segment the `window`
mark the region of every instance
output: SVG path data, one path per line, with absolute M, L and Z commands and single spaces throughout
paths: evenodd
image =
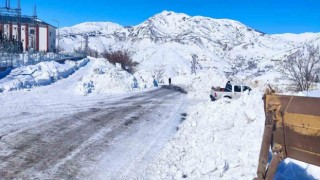
M 51 31 L 49 34 L 50 38 L 51 36 Z
M 241 92 L 241 86 L 237 85 L 238 86 L 234 86 L 234 92 Z
M 251 91 L 251 88 L 247 87 L 248 86 L 243 86 L 243 92 L 247 90 L 250 91 Z
M 35 34 L 35 33 L 34 29 L 31 29 L 30 32 L 30 34 Z
M 232 90 L 232 86 L 229 82 L 228 84 L 227 82 L 225 90 L 227 92 L 231 92 Z

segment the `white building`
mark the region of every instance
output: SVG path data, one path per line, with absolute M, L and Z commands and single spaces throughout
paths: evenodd
M 22 42 L 23 51 L 27 51 L 31 49 L 38 51 L 42 51 L 51 52 L 55 51 L 56 47 L 56 27 L 53 26 L 37 18 L 31 17 L 22 17 L 18 18 L 14 16 L 0 15 L 0 39 L 8 39 L 12 41 Z M 18 24 L 20 24 L 20 33 L 19 29 Z
M 5 6 L 0 8 L 0 49 L 8 52 L 16 50 L 20 52 L 22 51 L 27 51 L 31 50 L 51 52 L 56 50 L 56 27 L 53 26 L 37 18 L 36 5 L 34 8 L 34 12 L 33 16 L 22 16 L 21 11 L 20 0 L 17 0 L 17 7 L 13 9 L 10 5 L 10 0 L 5 0 Z

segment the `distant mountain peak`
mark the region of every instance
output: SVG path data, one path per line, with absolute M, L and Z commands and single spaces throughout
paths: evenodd
M 166 54 L 170 51 L 172 56 L 167 59 L 190 59 L 192 53 L 200 57 L 205 61 L 216 61 L 224 60 L 232 62 L 236 57 L 240 56 L 251 61 L 257 61 L 263 59 L 274 59 L 279 57 L 286 52 L 299 46 L 300 43 L 307 40 L 317 43 L 320 41 L 319 35 L 315 34 L 297 35 L 266 35 L 245 25 L 240 22 L 228 19 L 217 19 L 201 16 L 189 16 L 187 14 L 164 10 L 136 26 L 124 27 L 114 23 L 106 22 L 87 22 L 79 24 L 69 28 L 62 28 L 60 32 L 63 38 L 61 44 L 64 49 L 70 51 L 74 49 L 82 48 L 84 42 L 82 36 L 89 35 L 89 47 L 100 52 L 110 49 L 118 49 L 125 48 L 136 52 L 136 57 L 137 61 L 167 61 Z
M 115 32 L 113 31 L 121 30 L 123 27 L 120 25 L 115 23 L 109 22 L 85 22 L 69 27 L 61 28 L 60 31 L 62 35 L 67 34 L 73 33 L 74 34 L 83 34 L 95 32 L 102 32 L 106 34 L 109 34 Z
M 165 10 L 163 11 L 162 12 L 155 15 L 156 17 L 156 15 L 169 16 L 181 16 L 190 17 L 190 16 L 184 13 L 179 13 L 172 11 Z
M 148 19 L 144 22 L 142 24 L 146 22 L 155 22 L 160 21 L 168 23 L 181 21 L 185 21 L 186 19 L 190 18 L 190 16 L 186 14 L 182 13 L 177 13 L 173 11 L 169 11 L 165 10 L 160 13 L 156 14 Z

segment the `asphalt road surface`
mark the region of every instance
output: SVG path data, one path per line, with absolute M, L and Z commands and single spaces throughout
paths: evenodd
M 59 104 L 54 105 L 60 111 L 56 111 L 57 117 L 51 115 L 50 120 L 42 119 L 37 120 L 30 126 L 14 128 L 7 132 L 0 133 L 0 179 L 113 179 L 128 179 L 134 175 L 136 176 L 142 173 L 147 164 L 153 161 L 156 156 L 161 150 L 166 143 L 174 134 L 179 123 L 182 113 L 184 113 L 186 104 L 186 97 L 181 89 L 166 86 L 148 92 L 138 93 L 122 98 L 99 100 L 82 109 L 61 115 L 62 111 L 67 113 L 68 109 L 58 108 Z M 24 115 L 22 112 L 21 117 L 16 116 L 17 122 Z

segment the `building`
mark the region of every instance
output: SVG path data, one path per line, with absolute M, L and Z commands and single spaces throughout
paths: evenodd
M 34 19 L 33 17 L 20 17 L 20 27 L 15 17 L 9 16 L 0 16 L 0 39 L 6 39 L 10 40 L 14 42 L 21 42 L 23 49 L 23 51 L 27 51 L 31 49 L 38 51 L 42 51 L 51 52 L 55 51 L 56 35 L 56 28 L 53 26 L 45 22 L 38 19 Z M 20 32 L 19 31 L 20 28 Z
M 53 26 L 41 20 L 37 16 L 36 11 L 36 7 L 35 7 L 33 16 L 22 16 L 21 14 L 20 1 L 18 1 L 18 8 L 10 8 L 10 0 L 6 0 L 6 6 L 0 8 L 0 49 L 4 51 L 8 51 L 12 52 L 12 50 L 16 51 L 23 52 L 31 50 L 37 51 L 54 52 L 56 49 L 56 27 Z

